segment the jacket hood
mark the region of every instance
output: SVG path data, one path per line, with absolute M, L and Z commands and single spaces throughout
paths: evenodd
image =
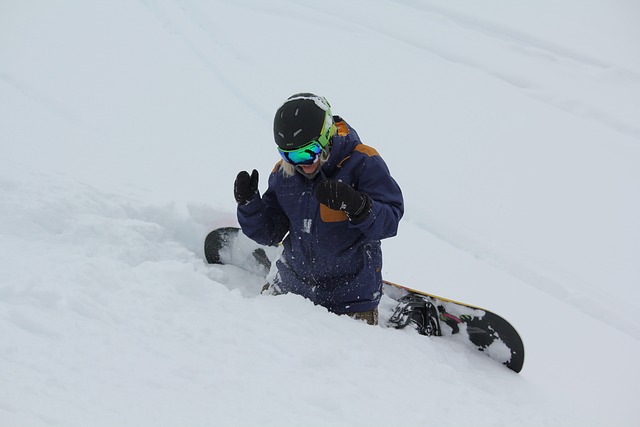
M 326 175 L 331 176 L 340 163 L 347 157 L 350 155 L 357 144 L 361 143 L 360 139 L 356 131 L 339 116 L 334 116 L 334 121 L 338 129 L 337 133 L 333 137 L 332 142 L 332 146 L 329 158 L 322 166 L 322 172 Z

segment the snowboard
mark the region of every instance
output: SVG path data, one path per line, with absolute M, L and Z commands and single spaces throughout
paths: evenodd
M 434 295 L 385 280 L 383 280 L 383 294 L 395 301 L 396 305 L 392 315 L 386 322 L 387 326 L 399 329 L 412 326 L 420 335 L 445 337 L 450 336 L 458 337 L 467 345 L 485 354 L 515 372 L 520 372 L 524 362 L 524 347 L 521 337 L 513 326 L 502 317 L 486 309 Z M 266 277 L 270 270 L 272 261 L 277 255 L 273 248 L 261 246 L 247 238 L 238 227 L 223 227 L 211 231 L 207 236 L 204 243 L 204 254 L 208 263 L 233 265 L 260 276 Z

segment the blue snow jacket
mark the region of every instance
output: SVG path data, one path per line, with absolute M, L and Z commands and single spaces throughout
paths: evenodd
M 279 162 L 270 175 L 268 189 L 261 198 L 258 193 L 246 204 L 238 206 L 237 215 L 244 234 L 260 244 L 274 245 L 283 240 L 284 251 L 276 264 L 277 270 L 273 283 L 281 292 L 298 294 L 338 314 L 369 311 L 377 308 L 382 292 L 382 257 L 380 240 L 395 235 L 403 212 L 403 200 L 401 189 L 391 176 L 385 163 L 376 150 L 361 143 L 356 131 L 339 117 L 334 116 L 338 132 L 333 136 L 330 157 L 321 167 L 321 172 L 311 180 L 297 172 L 292 176 L 283 175 Z M 316 186 L 324 179 L 339 180 L 368 195 L 372 203 L 371 213 L 362 223 L 352 224 L 344 212 L 333 210 L 319 203 L 314 196 Z

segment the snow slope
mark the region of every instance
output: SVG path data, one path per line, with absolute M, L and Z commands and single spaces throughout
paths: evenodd
M 637 3 L 629 0 L 507 2 L 458 0 L 355 1 L 206 1 L 200 0 L 80 1 L 6 0 L 0 4 L 0 386 L 0 426 L 15 426 L 408 425 L 638 426 L 640 419 L 636 400 L 640 351 L 640 224 L 640 59 Z M 264 181 L 277 158 L 271 136 L 272 114 L 286 96 L 301 90 L 323 94 L 367 143 L 379 149 L 404 191 L 407 210 L 397 237 L 384 242 L 386 279 L 486 307 L 508 318 L 519 330 L 528 349 L 523 373 L 516 375 L 456 341 L 420 337 L 414 332 L 371 327 L 327 312 L 296 296 L 258 296 L 263 280 L 230 266 L 206 266 L 200 246 L 208 230 L 236 222 L 231 186 L 238 170 L 258 168 Z M 384 300 L 383 315 L 392 308 Z

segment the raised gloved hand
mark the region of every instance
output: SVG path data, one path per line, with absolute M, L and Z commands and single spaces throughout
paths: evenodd
M 316 189 L 315 196 L 318 201 L 332 209 L 346 212 L 352 223 L 359 223 L 365 220 L 371 212 L 371 200 L 367 195 L 356 190 L 348 185 L 336 180 L 325 180 L 320 183 Z
M 258 191 L 258 180 L 259 178 L 258 171 L 254 169 L 251 175 L 246 171 L 242 171 L 238 174 L 234 183 L 234 193 L 235 199 L 238 204 L 246 204 Z

